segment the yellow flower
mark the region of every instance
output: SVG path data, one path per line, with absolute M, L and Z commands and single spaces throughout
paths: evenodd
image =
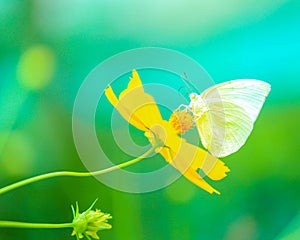
M 183 133 L 192 127 L 192 122 L 193 118 L 182 111 L 173 113 L 169 121 L 164 120 L 153 97 L 149 94 L 145 93 L 141 80 L 136 70 L 133 70 L 129 83 L 126 89 L 122 91 L 119 97 L 117 97 L 110 85 L 105 91 L 106 96 L 110 103 L 115 107 L 125 120 L 137 128 L 145 132 L 145 135 L 153 145 L 155 140 L 154 137 L 158 137 L 164 144 L 164 146 L 156 149 L 164 158 L 170 164 L 181 172 L 185 177 L 198 186 L 210 193 L 215 193 L 220 194 L 217 190 L 210 186 L 198 173 L 198 168 L 213 180 L 219 180 L 225 177 L 229 169 L 223 162 L 202 149 L 189 143 L 177 133 Z

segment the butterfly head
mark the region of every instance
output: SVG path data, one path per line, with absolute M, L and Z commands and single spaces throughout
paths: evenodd
M 189 107 L 194 115 L 195 116 L 199 117 L 204 113 L 208 111 L 208 108 L 205 102 L 200 95 L 199 95 L 195 93 L 191 93 L 189 96 L 190 98 L 190 102 Z
M 193 92 L 194 93 L 189 94 L 189 97 L 191 101 L 196 101 L 198 98 L 198 94 L 197 94 Z

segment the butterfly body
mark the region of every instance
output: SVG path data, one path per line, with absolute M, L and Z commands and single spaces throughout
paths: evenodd
M 195 93 L 192 93 L 189 95 L 190 99 L 190 103 L 188 107 L 194 113 L 192 114 L 198 118 L 200 118 L 203 114 L 209 110 L 205 102 L 199 94 Z

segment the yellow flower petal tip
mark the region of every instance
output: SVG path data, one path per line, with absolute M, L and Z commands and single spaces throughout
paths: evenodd
M 118 99 L 113 91 L 112 87 L 109 84 L 108 86 L 105 90 L 105 94 L 110 103 L 114 106 L 116 106 L 118 102 Z

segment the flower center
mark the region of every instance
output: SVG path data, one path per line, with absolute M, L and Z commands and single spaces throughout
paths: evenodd
M 189 111 L 185 109 L 183 110 L 175 110 L 170 117 L 169 122 L 173 127 L 177 134 L 183 134 L 194 126 L 194 122 L 195 118 L 190 111 Z

